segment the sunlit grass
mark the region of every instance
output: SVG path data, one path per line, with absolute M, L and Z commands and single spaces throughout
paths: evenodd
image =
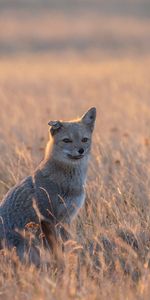
M 38 270 L 33 267 L 21 265 L 14 254 L 2 251 L 0 257 L 1 264 L 0 281 L 0 297 L 7 299 L 101 299 L 149 299 L 149 256 L 150 236 L 149 231 L 150 223 L 149 184 L 150 162 L 149 156 L 150 144 L 150 121 L 149 98 L 150 92 L 149 75 L 150 58 L 143 58 L 109 59 L 90 61 L 85 57 L 71 55 L 67 58 L 47 55 L 38 57 L 27 56 L 0 60 L 0 95 L 1 117 L 0 136 L 1 140 L 0 147 L 1 158 L 0 165 L 0 196 L 3 197 L 7 190 L 25 176 L 32 173 L 34 168 L 42 158 L 44 150 L 48 137 L 48 120 L 53 119 L 70 119 L 83 114 L 85 110 L 91 106 L 96 106 L 98 112 L 91 159 L 86 189 L 87 193 L 86 203 L 79 216 L 72 226 L 71 231 L 78 250 L 75 251 L 73 241 L 64 257 L 65 265 L 64 273 L 57 269 L 49 253 L 42 252 L 42 267 Z

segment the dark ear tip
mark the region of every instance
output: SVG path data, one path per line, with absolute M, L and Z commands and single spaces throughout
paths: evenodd
M 96 107 L 93 107 L 89 110 L 92 112 L 96 114 Z
M 59 121 L 49 121 L 48 124 L 49 126 L 53 126 L 56 127 L 61 126 L 61 122 Z
M 48 125 L 51 126 L 50 131 L 53 136 L 62 126 L 62 123 L 59 121 L 50 121 L 49 120 Z
M 90 116 L 89 116 L 91 120 L 96 118 L 96 108 L 95 107 L 91 107 L 93 108 L 89 109 Z

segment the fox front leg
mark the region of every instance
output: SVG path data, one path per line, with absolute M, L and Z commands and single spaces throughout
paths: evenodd
M 58 242 L 56 228 L 55 229 L 55 224 L 51 222 L 49 222 L 45 220 L 41 220 L 41 226 L 42 232 L 44 235 L 44 245 L 47 249 L 49 247 L 52 253 L 53 254 L 55 255 L 57 247 Z
M 59 224 L 59 233 L 61 238 L 63 242 L 63 243 L 67 242 L 67 241 L 72 239 L 72 237 L 68 229 L 68 228 L 70 224 L 65 225 L 61 224 L 60 226 Z

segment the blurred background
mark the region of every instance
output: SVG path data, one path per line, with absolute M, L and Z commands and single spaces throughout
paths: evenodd
M 0 56 L 14 56 L 24 54 L 54 53 L 59 55 L 63 53 L 66 55 L 71 52 L 75 55 L 78 54 L 89 55 L 94 58 L 98 55 L 120 56 L 129 55 L 147 55 L 150 50 L 150 0 L 67 0 L 0 0 Z

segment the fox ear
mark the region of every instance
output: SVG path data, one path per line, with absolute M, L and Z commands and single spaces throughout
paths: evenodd
M 50 129 L 51 134 L 52 136 L 56 133 L 57 133 L 58 130 L 62 127 L 62 123 L 59 121 L 49 121 L 48 124 L 51 128 Z
M 90 109 L 82 116 L 81 120 L 85 125 L 89 126 L 92 131 L 94 129 L 94 125 L 96 117 L 96 109 L 97 108 L 93 107 Z

